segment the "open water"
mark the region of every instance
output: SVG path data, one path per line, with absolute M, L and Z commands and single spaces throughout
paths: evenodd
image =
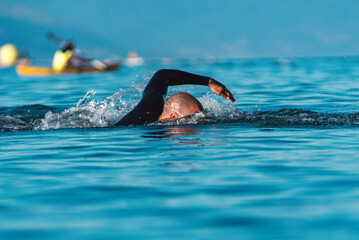
M 244 239 L 359 239 L 359 57 L 323 57 L 319 58 L 253 59 L 223 60 L 215 62 L 180 60 L 164 65 L 154 62 L 135 68 L 124 67 L 114 73 L 37 77 L 18 77 L 14 68 L 0 70 L 0 239 Z M 238 100 L 233 104 L 213 94 L 207 86 L 179 86 L 170 88 L 169 94 L 180 91 L 186 91 L 197 97 L 205 107 L 205 111 L 188 119 L 182 119 L 165 124 L 113 128 L 112 124 L 131 109 L 139 100 L 145 85 L 154 72 L 162 68 L 173 68 L 213 77 L 227 86 Z

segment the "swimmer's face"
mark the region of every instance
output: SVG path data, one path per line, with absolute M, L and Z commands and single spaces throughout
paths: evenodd
M 171 119 L 178 118 L 186 116 L 180 112 L 176 110 L 176 106 L 175 106 L 167 101 L 166 100 L 163 109 L 163 111 L 159 118 L 159 120 L 163 121 L 163 120 L 167 119 Z

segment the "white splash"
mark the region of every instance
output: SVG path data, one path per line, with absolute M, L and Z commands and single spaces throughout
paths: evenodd
M 111 126 L 129 111 L 135 104 L 129 104 L 121 97 L 127 92 L 125 91 L 117 92 L 101 101 L 94 101 L 95 90 L 89 90 L 83 98 L 79 100 L 76 106 L 65 110 L 59 113 L 48 112 L 38 125 L 33 128 L 36 130 L 44 130 L 66 128 L 82 128 L 103 127 L 107 127 Z
M 237 115 L 242 114 L 242 111 L 236 108 L 235 108 L 234 104 L 231 103 L 227 100 L 223 100 L 219 101 L 215 100 L 216 96 L 214 96 L 214 94 L 208 94 L 207 92 L 207 94 L 200 98 L 199 99 L 204 108 L 206 113 L 206 117 L 215 118 L 219 120 L 229 120 L 233 119 L 237 117 Z M 213 99 L 211 96 L 213 95 Z

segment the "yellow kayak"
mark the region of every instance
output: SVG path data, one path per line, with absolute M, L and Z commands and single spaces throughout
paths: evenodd
M 65 72 L 58 73 L 54 72 L 51 67 L 45 67 L 37 66 L 25 65 L 19 64 L 16 68 L 16 72 L 20 75 L 25 76 L 38 75 L 36 76 L 49 75 L 55 75 L 72 74 L 83 73 L 100 72 L 115 71 L 120 67 L 120 63 L 118 62 L 113 62 L 111 63 L 106 63 L 106 68 L 102 69 L 100 69 L 93 67 L 85 67 L 74 69 L 70 69 L 63 71 Z

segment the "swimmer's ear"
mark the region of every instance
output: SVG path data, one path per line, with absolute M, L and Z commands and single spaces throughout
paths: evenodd
M 170 117 L 171 118 L 179 118 L 180 116 L 175 112 L 171 112 Z

